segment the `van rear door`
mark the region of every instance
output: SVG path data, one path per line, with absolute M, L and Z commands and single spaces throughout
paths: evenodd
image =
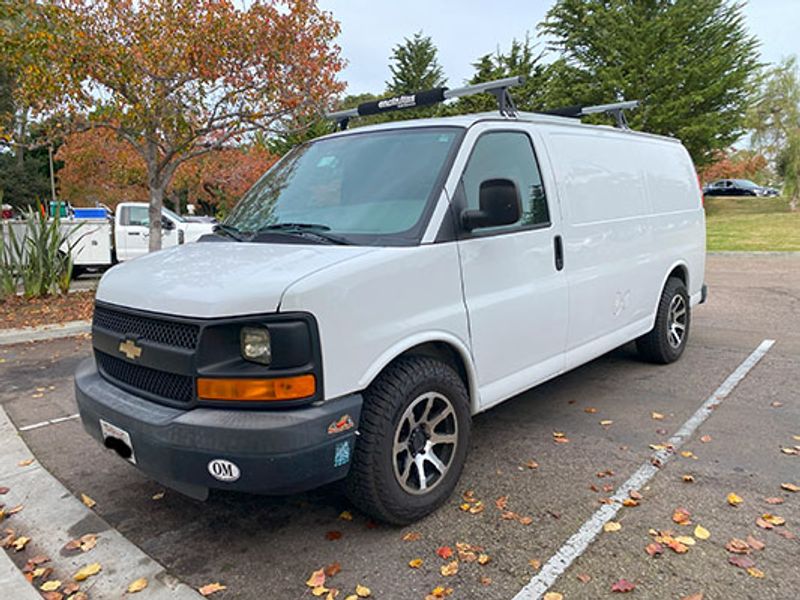
M 454 204 L 458 215 L 464 209 L 478 209 L 479 187 L 484 180 L 501 178 L 513 180 L 521 193 L 522 218 L 514 225 L 461 232 L 459 241 L 465 303 L 468 311 L 472 347 L 481 393 L 481 409 L 486 408 L 562 371 L 567 325 L 567 288 L 562 262 L 556 263 L 555 247 L 560 243 L 559 211 L 546 192 L 531 136 L 523 127 L 498 130 L 479 125 L 472 128 L 465 139 L 464 149 L 474 142 L 454 198 Z

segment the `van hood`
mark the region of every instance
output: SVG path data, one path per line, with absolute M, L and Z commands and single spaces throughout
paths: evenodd
M 200 242 L 163 250 L 113 267 L 101 279 L 96 296 L 99 301 L 152 312 L 202 318 L 222 317 L 275 312 L 279 310 L 282 296 L 288 286 L 306 276 L 334 265 L 374 251 L 374 248 L 332 245 L 271 244 L 236 242 Z

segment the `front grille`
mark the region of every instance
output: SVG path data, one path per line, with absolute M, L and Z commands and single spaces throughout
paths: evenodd
M 102 374 L 118 382 L 160 398 L 182 403 L 191 403 L 194 397 L 194 387 L 193 378 L 189 376 L 165 372 L 135 364 L 130 363 L 96 350 L 96 359 Z
M 93 325 L 123 335 L 128 335 L 158 343 L 192 350 L 196 349 L 200 326 L 189 323 L 175 322 L 118 311 L 99 305 L 95 307 Z

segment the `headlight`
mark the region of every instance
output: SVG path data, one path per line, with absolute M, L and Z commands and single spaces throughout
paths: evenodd
M 261 327 L 242 327 L 240 334 L 240 344 L 242 357 L 246 360 L 267 365 L 270 364 L 272 356 L 271 349 L 271 341 L 268 329 Z

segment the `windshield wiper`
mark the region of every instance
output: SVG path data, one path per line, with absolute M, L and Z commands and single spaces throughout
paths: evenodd
M 352 242 L 343 237 L 334 234 L 328 233 L 331 229 L 328 225 L 308 223 L 279 223 L 262 227 L 255 232 L 254 239 L 260 234 L 270 233 L 291 235 L 308 239 L 320 239 L 330 243 L 342 245 L 351 245 Z
M 220 232 L 224 233 L 235 240 L 239 242 L 245 241 L 239 229 L 233 226 L 222 223 L 218 223 L 214 228 L 214 233 Z

